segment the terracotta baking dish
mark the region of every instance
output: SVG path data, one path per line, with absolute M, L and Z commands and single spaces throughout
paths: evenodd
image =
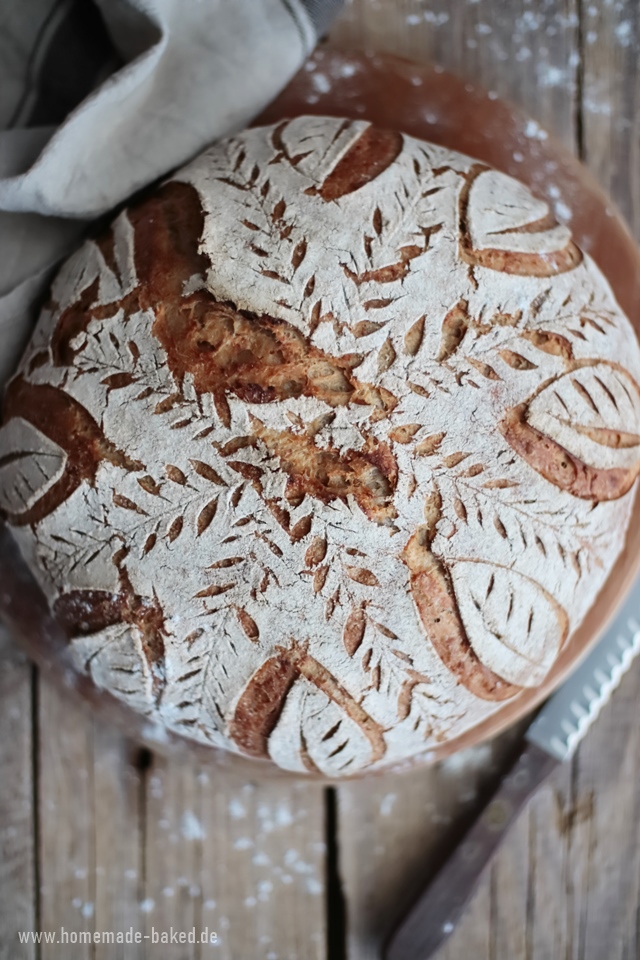
M 618 211 L 579 161 L 518 109 L 440 69 L 380 54 L 344 53 L 322 47 L 256 122 L 268 122 L 305 113 L 334 115 L 369 120 L 381 127 L 394 128 L 473 156 L 527 183 L 538 196 L 548 200 L 560 219 L 569 218 L 576 242 L 593 257 L 610 282 L 619 303 L 640 336 L 640 252 Z M 218 766 L 252 778 L 262 775 L 292 777 L 265 761 L 248 760 L 188 743 L 180 738 L 147 727 L 143 719 L 105 693 L 99 692 L 87 678 L 75 676 L 65 664 L 65 638 L 51 619 L 43 597 L 20 558 L 7 529 L 0 530 L 0 615 L 46 673 L 57 676 L 70 690 L 79 691 L 105 715 L 154 748 L 185 747 Z M 495 735 L 528 713 L 558 685 L 599 637 L 632 584 L 640 562 L 640 503 L 637 496 L 624 550 L 583 624 L 571 637 L 542 687 L 525 692 L 462 736 L 405 764 L 429 763 Z

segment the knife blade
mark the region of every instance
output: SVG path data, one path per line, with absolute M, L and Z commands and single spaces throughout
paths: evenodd
M 638 582 L 613 623 L 588 656 L 542 708 L 527 731 L 522 749 L 514 764 L 502 778 L 497 789 L 475 821 L 393 934 L 384 951 L 384 960 L 428 960 L 451 935 L 506 834 L 537 789 L 561 763 L 571 758 L 640 650 L 640 582 Z

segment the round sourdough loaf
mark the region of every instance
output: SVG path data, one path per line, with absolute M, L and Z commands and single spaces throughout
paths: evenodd
M 0 504 L 25 557 L 69 636 L 69 652 L 79 671 L 163 728 L 213 746 L 271 760 L 285 769 L 337 777 L 398 762 L 459 735 L 546 677 L 567 638 L 582 621 L 623 546 L 640 460 L 640 351 L 603 275 L 540 201 L 518 182 L 462 155 L 361 122 L 314 116 L 247 131 L 211 148 L 152 194 L 120 214 L 106 233 L 84 245 L 62 268 L 18 373 L 7 388 L 0 442 Z

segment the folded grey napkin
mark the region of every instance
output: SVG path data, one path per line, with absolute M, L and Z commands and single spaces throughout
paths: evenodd
M 329 24 L 344 0 L 94 0 L 0 0 L 0 355 L 0 385 L 13 370 L 32 327 L 34 305 L 46 287 L 53 266 L 79 238 L 90 221 L 106 212 L 138 189 L 186 161 L 212 141 L 247 125 L 290 79 Z

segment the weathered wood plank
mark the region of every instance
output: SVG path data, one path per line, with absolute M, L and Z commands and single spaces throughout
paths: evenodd
M 318 960 L 326 955 L 324 803 L 323 789 L 305 784 L 276 782 L 252 785 L 231 774 L 220 780 L 210 769 L 198 767 L 191 757 L 150 757 L 150 768 L 139 772 L 133 762 L 141 753 L 120 734 L 92 717 L 62 692 L 43 682 L 40 706 L 42 878 L 42 929 L 71 933 L 140 932 L 143 938 L 157 936 L 165 960 L 200 958 L 205 948 L 199 943 L 204 928 L 219 935 L 218 953 L 223 957 L 251 956 L 287 960 Z M 143 958 L 151 948 L 150 938 L 137 945 L 74 944 L 71 937 L 64 958 Z M 190 935 L 193 930 L 196 943 L 171 943 L 171 933 Z M 60 945 L 42 947 L 42 958 L 58 958 Z
M 497 741 L 460 754 L 432 769 L 415 771 L 401 776 L 387 776 L 378 780 L 354 782 L 339 788 L 341 874 L 347 901 L 348 953 L 350 960 L 372 960 L 379 957 L 381 945 L 430 877 L 478 802 L 478 796 L 495 777 L 512 746 L 513 733 Z M 474 956 L 481 960 L 491 958 L 491 884 L 485 883 L 447 950 L 446 957 Z
M 567 765 L 558 771 L 536 797 L 524 819 L 527 836 L 519 845 L 517 834 L 510 839 L 499 858 L 523 856 L 527 869 L 525 933 L 526 952 L 521 956 L 539 959 L 550 956 L 572 957 L 569 945 L 572 936 L 570 900 L 572 895 L 567 880 L 571 865 L 571 839 L 564 828 L 573 800 L 574 767 Z
M 569 146 L 573 146 L 576 121 L 578 66 L 578 0 L 553 0 L 543 3 L 531 3 L 526 0 L 482 0 L 453 4 L 448 0 L 433 0 L 426 6 L 418 0 L 352 0 L 331 34 L 331 42 L 343 47 L 364 47 L 387 51 L 416 60 L 439 63 L 470 81 L 517 103 L 542 122 Z
M 604 957 L 625 960 L 638 956 L 637 916 L 640 899 L 640 736 L 633 711 L 640 695 L 640 665 L 636 665 L 594 727 L 574 762 L 559 769 L 512 831 L 464 918 L 442 954 L 444 960 L 460 960 L 470 956 L 492 960 L 541 960 L 559 957 L 576 960 Z M 409 776 L 383 785 L 379 811 L 372 810 L 371 785 L 365 782 L 341 788 L 342 870 L 348 905 L 350 958 L 373 960 L 395 921 L 437 864 L 444 839 L 455 837 L 464 813 L 474 806 L 470 788 L 472 778 L 487 778 L 487 762 L 481 750 L 454 760 L 461 767 L 449 785 L 443 782 L 452 761 L 427 774 Z M 447 810 L 448 826 L 441 824 L 438 809 Z M 451 798 L 446 798 L 446 786 L 453 790 Z
M 144 774 L 139 772 L 134 763 L 140 752 L 120 732 L 95 720 L 93 726 L 93 792 L 95 832 L 94 930 L 98 932 L 114 933 L 141 930 L 139 903 L 144 899 L 143 886 L 143 870 L 142 826 Z M 102 942 L 94 946 L 93 960 L 140 960 L 146 955 L 144 946 L 134 943 L 114 946 Z
M 528 856 L 524 855 L 529 845 L 529 819 L 525 813 L 512 828 L 508 843 L 499 852 L 481 891 L 489 901 L 482 915 L 489 918 L 489 956 L 504 958 L 526 957 L 527 920 L 527 892 L 530 869 Z M 450 950 L 452 957 L 460 954 L 459 940 L 467 944 L 470 931 L 467 923 L 467 929 L 460 928 L 459 937 L 454 938 Z M 508 896 L 503 896 L 503 891 L 509 891 Z
M 147 934 L 175 931 L 188 933 L 194 928 L 197 942 L 205 931 L 217 934 L 217 955 L 225 959 L 246 956 L 284 960 L 315 960 L 326 956 L 324 804 L 322 788 L 305 784 L 276 782 L 252 784 L 232 773 L 222 778 L 211 769 L 196 766 L 186 758 L 155 758 L 148 773 L 145 806 L 144 898 L 140 901 Z M 204 948 L 199 944 L 169 945 L 161 948 L 166 959 L 200 957 Z
M 203 923 L 216 930 L 220 938 L 219 957 L 230 960 L 240 957 L 254 957 L 259 960 L 320 960 L 326 956 L 324 794 L 318 785 L 279 782 L 252 784 L 232 776 L 222 784 L 211 774 L 200 774 L 203 839 L 201 883 Z
M 576 906 L 577 957 L 592 960 L 605 956 L 617 960 L 639 956 L 638 909 L 640 902 L 640 732 L 634 717 L 640 695 L 640 666 L 636 664 L 632 674 L 628 677 L 585 743 L 579 757 L 577 783 L 578 795 L 576 832 L 581 832 L 573 847 L 577 854 L 578 844 L 584 865 L 584 881 L 580 899 Z
M 140 776 L 131 763 L 132 749 L 125 737 L 96 718 L 67 691 L 61 690 L 44 679 L 40 682 L 39 713 L 39 813 L 41 902 L 40 928 L 63 939 L 63 929 L 70 939 L 62 945 L 41 945 L 42 960 L 58 960 L 63 948 L 65 959 L 90 958 L 94 960 L 134 960 L 145 955 L 142 945 L 74 942 L 82 934 L 123 933 L 141 930 L 139 903 L 141 899 Z
M 73 934 L 92 933 L 94 928 L 95 896 L 95 819 L 93 773 L 92 724 L 85 711 L 80 709 L 69 694 L 55 687 L 42 677 L 39 686 L 38 735 L 39 769 L 40 896 L 40 924 L 43 931 L 56 931 L 63 940 L 67 960 L 83 960 L 91 958 L 92 945 L 71 942 Z M 58 960 L 62 947 L 56 944 L 42 944 L 41 960 Z M 65 934 L 69 935 L 69 944 L 64 941 Z
M 17 647 L 2 626 L 0 630 L 0 948 L 0 960 L 32 960 L 35 956 L 35 946 L 18 943 L 18 933 L 34 931 L 37 924 L 35 860 L 33 757 L 32 730 L 32 668 L 23 652 Z
M 635 0 L 619 0 L 615 3 L 596 3 L 585 5 L 583 36 L 584 42 L 582 82 L 582 143 L 585 162 L 617 203 L 635 232 L 636 237 L 640 238 L 640 69 L 638 61 L 640 42 L 640 8 Z
M 442 960 L 464 960 L 468 957 L 480 960 L 494 960 L 492 932 L 490 921 L 492 913 L 492 905 L 495 901 L 496 894 L 491 882 L 485 882 L 478 891 L 453 936 L 441 952 Z
M 144 894 L 140 903 L 140 916 L 145 934 L 153 937 L 153 928 L 159 933 L 174 931 L 187 934 L 200 924 L 201 891 L 199 877 L 204 829 L 201 822 L 199 785 L 195 766 L 184 759 L 155 757 L 147 775 L 144 820 Z M 192 944 L 179 945 L 170 943 L 160 948 L 168 960 L 191 960 L 197 956 L 196 946 Z

